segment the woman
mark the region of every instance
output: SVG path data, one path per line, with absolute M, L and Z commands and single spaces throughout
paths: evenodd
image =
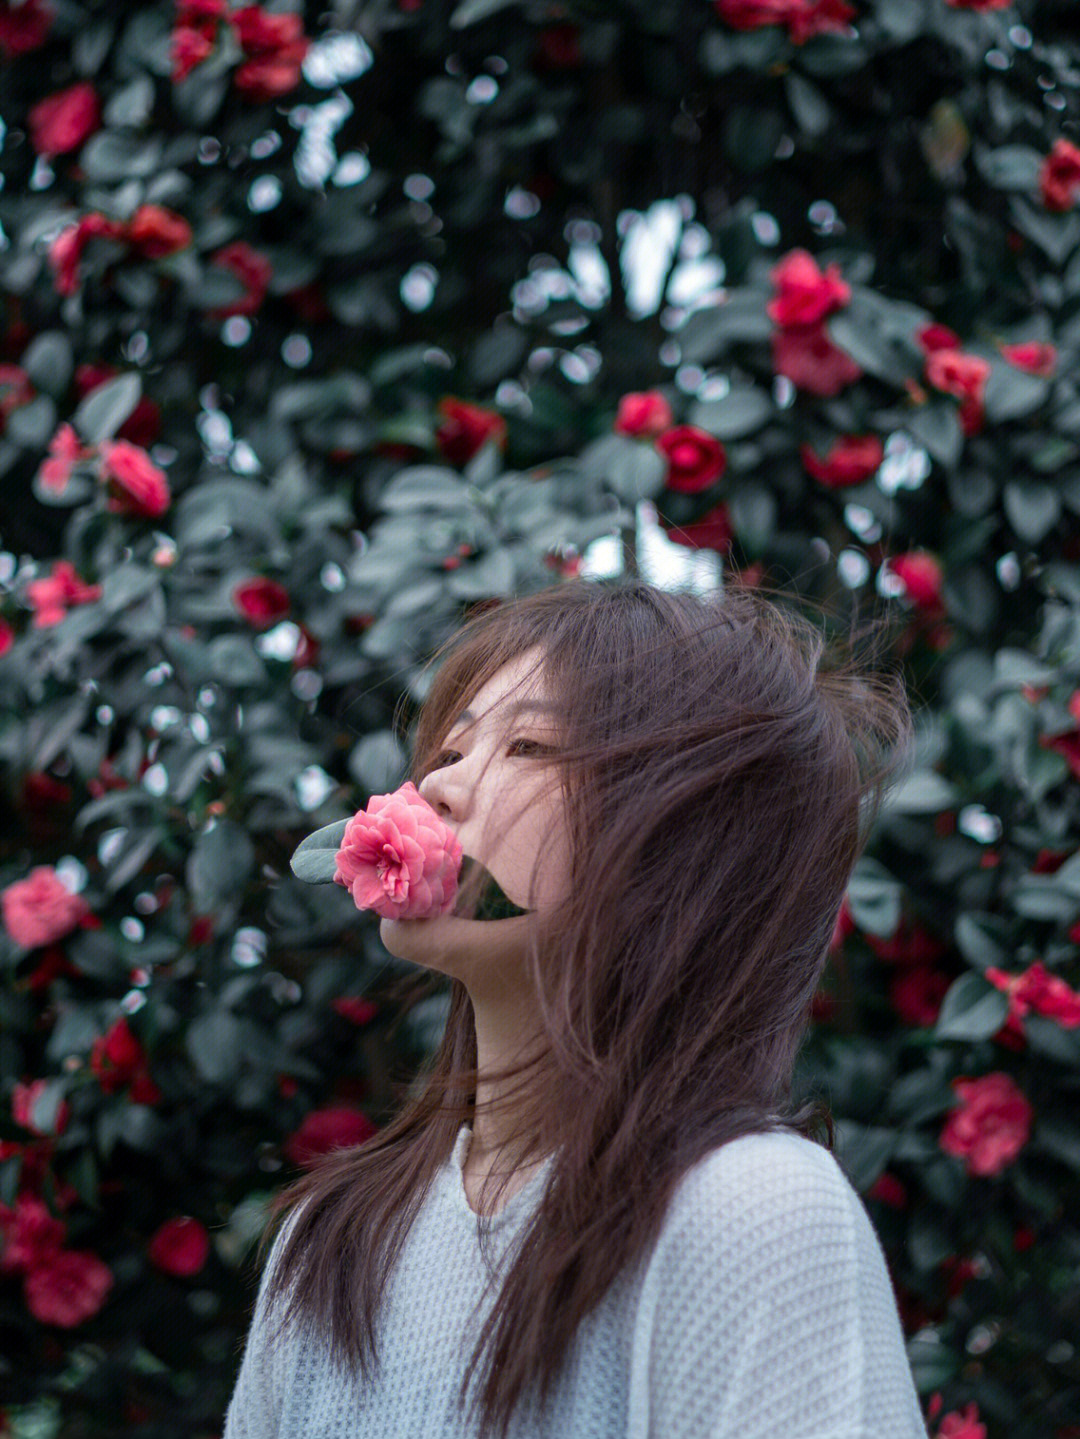
M 450 1008 L 441 1047 L 395 1118 L 367 1143 L 335 1153 L 275 1197 L 275 1214 L 288 1212 L 265 1269 L 223 1439 L 510 1435 L 525 1439 L 926 1439 L 882 1249 L 859 1197 L 832 1153 L 832 1118 L 820 1100 L 792 1111 L 790 1082 L 849 877 L 886 791 L 909 756 L 912 722 L 900 679 L 830 656 L 817 626 L 748 589 L 702 598 L 633 582 L 571 581 L 476 613 L 434 656 L 440 663 L 418 718 L 410 776 L 483 877 L 490 875 L 521 914 L 480 920 L 463 904 L 439 918 L 379 922 L 389 952 L 450 980 Z

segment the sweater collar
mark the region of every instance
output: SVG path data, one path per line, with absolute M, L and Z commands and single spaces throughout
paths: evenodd
M 495 1231 L 519 1222 L 539 1201 L 543 1187 L 552 1169 L 554 1154 L 547 1156 L 527 1183 L 509 1199 L 497 1213 L 488 1217 L 491 1229 Z M 447 1176 L 455 1208 L 475 1226 L 481 1218 L 471 1207 L 466 1196 L 463 1169 L 472 1135 L 471 1125 L 463 1123 L 458 1132 L 451 1155 L 446 1167 Z

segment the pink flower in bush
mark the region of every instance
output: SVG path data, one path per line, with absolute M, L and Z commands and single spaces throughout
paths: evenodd
M 26 586 L 26 597 L 35 609 L 33 627 L 49 627 L 63 620 L 69 608 L 96 600 L 101 597 L 102 589 L 101 585 L 85 584 L 78 577 L 74 566 L 70 561 L 61 560 L 53 562 L 50 576 L 30 581 Z
M 107 507 L 110 512 L 157 518 L 169 508 L 171 495 L 166 475 L 141 448 L 126 441 L 105 441 L 101 446 L 100 479 L 107 485 L 109 496 Z
M 291 602 L 288 590 L 277 581 L 263 577 L 255 577 L 237 585 L 232 591 L 232 600 L 243 616 L 252 624 L 261 629 L 285 617 L 290 612 Z
M 341 996 L 331 1001 L 331 1006 L 335 1012 L 357 1026 L 362 1026 L 370 1022 L 378 1012 L 378 1007 L 374 1002 L 359 997 L 347 996 Z
M 696 493 L 709 487 L 723 475 L 728 460 L 723 446 L 715 437 L 692 425 L 681 425 L 668 430 L 657 439 L 656 446 L 668 460 L 668 471 L 665 483 L 668 489 L 682 493 Z
M 456 836 L 409 780 L 393 793 L 373 796 L 366 807 L 349 820 L 335 858 L 334 881 L 348 889 L 358 909 L 371 910 L 381 918 L 401 920 L 433 917 L 448 913 L 453 905 L 464 851 Z
M 252 101 L 261 102 L 274 99 L 294 89 L 300 82 L 302 64 L 310 44 L 303 31 L 302 17 L 295 13 L 273 13 L 253 5 L 234 10 L 228 17 L 247 58 L 235 72 L 234 81 L 237 89 Z
M 124 228 L 124 238 L 147 258 L 158 259 L 166 257 L 191 244 L 193 236 L 192 228 L 186 219 L 172 211 L 154 204 L 144 204 L 138 207 Z
M 205 1264 L 209 1253 L 209 1236 L 203 1224 L 191 1216 L 182 1216 L 165 1221 L 156 1231 L 148 1243 L 147 1252 L 150 1261 L 162 1271 L 180 1277 L 189 1277 L 200 1271 Z
M 945 1152 L 964 1159 L 969 1174 L 982 1176 L 998 1174 L 1015 1159 L 1029 1139 L 1034 1111 L 1023 1092 L 1008 1073 L 999 1071 L 976 1078 L 954 1078 L 950 1084 L 961 1100 L 960 1107 L 951 1112 L 939 1138 L 939 1145 Z
M 658 391 L 626 393 L 621 397 L 613 427 L 615 432 L 633 437 L 655 438 L 672 427 L 673 413 L 668 400 Z
M 66 1230 L 64 1222 L 54 1217 L 42 1199 L 25 1191 L 16 1197 L 14 1208 L 0 1203 L 0 1274 L 25 1273 L 58 1249 L 62 1245 Z
M 445 458 L 455 465 L 466 464 L 490 437 L 501 447 L 505 446 L 507 430 L 506 421 L 501 415 L 448 395 L 438 402 L 437 411 L 444 419 L 435 432 L 436 444 Z
M 65 422 L 60 425 L 50 442 L 48 448 L 49 459 L 44 460 L 39 470 L 40 483 L 46 490 L 59 495 L 65 492 L 73 469 L 80 462 L 93 456 L 95 452 L 94 448 L 83 445 L 72 426 Z
M 892 557 L 888 563 L 888 569 L 902 580 L 906 596 L 920 609 L 937 610 L 942 606 L 943 569 L 937 558 L 925 551 L 916 551 Z
M 916 337 L 926 353 L 941 349 L 960 349 L 962 341 L 959 335 L 948 327 L 935 323 L 924 327 L 916 332 Z
M 1049 378 L 1054 374 L 1057 365 L 1058 351 L 1054 344 L 1035 342 L 1013 344 L 1000 344 L 998 348 L 1003 357 L 1017 368 L 1040 377 Z
M 842 279 L 839 265 L 833 261 L 823 272 L 814 257 L 806 250 L 796 249 L 789 253 L 769 273 L 778 293 L 776 297 L 766 305 L 766 311 L 770 318 L 785 328 L 800 327 L 816 324 L 830 313 L 844 307 L 851 298 L 850 286 Z
M 376 1126 L 364 1112 L 345 1107 L 330 1107 L 308 1113 L 298 1129 L 283 1142 L 282 1150 L 291 1164 L 303 1167 L 309 1166 L 321 1156 L 339 1148 L 353 1147 L 369 1139 L 376 1131 Z
M 24 1280 L 24 1298 L 30 1313 L 41 1322 L 72 1329 L 98 1313 L 114 1283 L 114 1276 L 107 1266 L 91 1251 L 57 1250 L 45 1258 L 29 1272 Z
M 220 306 L 208 312 L 213 318 L 222 318 L 233 315 L 247 315 L 255 313 L 261 306 L 265 298 L 273 272 L 271 262 L 261 253 L 245 241 L 239 240 L 228 244 L 212 256 L 210 263 L 229 270 L 241 280 L 247 290 L 247 294 L 226 305 Z
M 1072 208 L 1080 191 L 1080 148 L 1062 136 L 1055 141 L 1048 156 L 1043 161 L 1039 175 L 1040 194 L 1045 208 L 1050 211 L 1061 212 Z
M 795 45 L 801 45 L 818 34 L 847 33 L 857 13 L 856 9 L 844 0 L 795 0 L 787 20 L 789 38 Z
M 1010 999 L 1010 1017 L 1014 1015 L 1021 1019 L 1031 1012 L 1054 1020 L 1064 1028 L 1080 1028 L 1080 995 L 1061 976 L 1051 973 L 1039 959 L 1022 973 L 1014 975 L 995 967 L 990 967 L 983 972 L 987 981 L 1008 994 Z
M 31 108 L 28 114 L 28 124 L 33 148 L 38 154 L 51 155 L 66 153 L 78 148 L 90 135 L 100 128 L 101 118 L 98 96 L 92 84 L 82 81 L 56 94 L 44 98 Z
M 954 8 L 983 12 L 1011 8 L 1015 0 L 945 0 L 945 3 Z
M 98 1037 L 92 1045 L 89 1067 L 105 1093 L 114 1093 L 129 1086 L 129 1096 L 132 1102 L 153 1105 L 161 1100 L 161 1092 L 149 1075 L 147 1056 L 143 1046 L 131 1030 L 125 1016 L 121 1016 L 104 1035 Z
M 111 220 L 99 213 L 92 212 L 64 229 L 50 246 L 48 256 L 50 265 L 54 271 L 54 286 L 61 295 L 73 295 L 78 291 L 80 280 L 79 267 L 83 251 L 89 240 L 95 238 L 118 241 L 126 237 L 126 227 L 120 222 Z
M 799 389 L 818 396 L 834 396 L 863 374 L 861 367 L 833 342 L 827 331 L 824 320 L 815 325 L 795 328 L 777 328 L 772 335 L 772 360 L 775 373 L 787 377 Z
M 8 886 L 0 896 L 4 924 L 10 936 L 19 944 L 28 949 L 53 942 L 71 933 L 91 911 L 82 898 L 68 890 L 52 866 L 35 866 L 29 877 Z
M 984 391 L 991 369 L 990 363 L 981 357 L 967 354 L 955 349 L 935 349 L 928 354 L 925 366 L 926 380 L 936 389 L 960 399 L 960 416 L 965 435 L 976 434 L 981 430 L 984 418 Z
M 5 620 L 0 617 L 0 656 L 8 652 L 12 647 L 15 641 L 15 632 L 11 625 Z
M 840 488 L 861 483 L 876 473 L 884 457 L 883 444 L 878 436 L 871 434 L 862 436 L 843 436 L 834 443 L 824 459 L 819 459 L 809 445 L 802 446 L 800 452 L 804 466 L 811 476 L 829 488 Z
M 17 1083 L 14 1089 L 12 1099 L 12 1116 L 16 1124 L 40 1136 L 63 1134 L 70 1119 L 70 1107 L 66 1099 L 61 1100 L 56 1110 L 54 1126 L 50 1129 L 40 1129 L 33 1122 L 34 1105 L 44 1089 L 48 1087 L 50 1081 L 42 1078 L 24 1083 Z

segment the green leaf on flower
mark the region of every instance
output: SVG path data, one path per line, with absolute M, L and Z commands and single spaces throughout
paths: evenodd
M 341 845 L 349 819 L 345 818 L 322 827 L 306 837 L 297 847 L 290 860 L 290 868 L 296 877 L 308 883 L 332 883 L 336 867 L 335 856 Z

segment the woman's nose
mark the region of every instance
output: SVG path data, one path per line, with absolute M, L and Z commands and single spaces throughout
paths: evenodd
M 463 805 L 463 793 L 460 781 L 452 780 L 443 769 L 432 771 L 423 779 L 418 787 L 419 794 L 444 820 L 460 818 Z

